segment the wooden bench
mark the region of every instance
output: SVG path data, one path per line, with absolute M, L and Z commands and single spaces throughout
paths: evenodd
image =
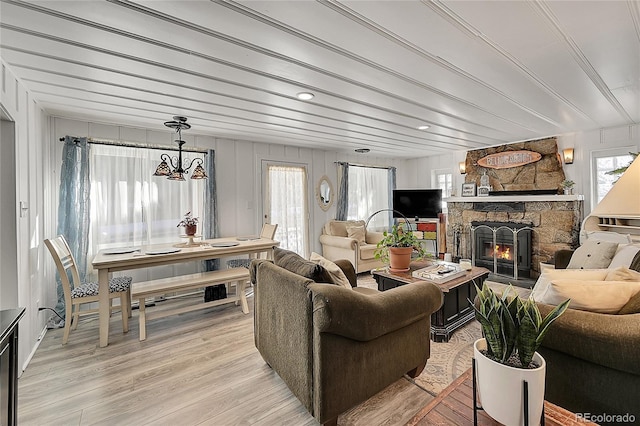
M 131 298 L 139 300 L 139 327 L 140 331 L 139 341 L 146 340 L 146 321 L 154 319 L 234 302 L 241 304 L 242 312 L 248 315 L 249 311 L 245 291 L 245 286 L 250 277 L 248 269 L 244 267 L 204 272 L 141 282 L 133 282 L 131 289 Z M 190 306 L 155 312 L 147 313 L 145 307 L 145 298 L 163 295 L 167 293 L 185 290 L 202 288 L 207 286 L 227 283 L 236 282 L 236 295 L 225 299 L 210 301 Z

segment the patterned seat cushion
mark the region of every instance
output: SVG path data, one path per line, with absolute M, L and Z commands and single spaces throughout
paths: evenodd
M 95 282 L 90 282 L 81 285 L 73 289 L 71 293 L 71 297 L 74 298 L 92 296 L 98 295 L 99 284 Z M 122 276 L 124 277 L 115 277 L 110 279 L 109 283 L 109 287 L 110 293 L 126 291 L 131 287 L 132 277 Z
M 227 261 L 227 266 L 230 268 L 243 267 L 248 269 L 251 261 L 251 259 L 246 258 L 244 259 L 231 259 Z

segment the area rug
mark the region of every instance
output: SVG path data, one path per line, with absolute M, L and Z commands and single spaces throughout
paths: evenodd
M 424 370 L 417 378 L 411 380 L 418 386 L 434 396 L 438 394 L 471 366 L 473 354 L 473 343 L 482 336 L 480 325 L 474 320 L 452 333 L 448 342 L 431 342 L 430 351 L 430 357 Z M 358 287 L 377 288 L 377 284 L 369 273 L 358 274 Z M 488 285 L 496 291 L 500 292 L 508 286 L 501 283 L 486 281 Z M 528 297 L 530 290 L 517 287 L 513 289 L 522 297 Z

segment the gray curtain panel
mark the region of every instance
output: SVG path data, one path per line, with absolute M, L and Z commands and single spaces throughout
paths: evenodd
M 219 236 L 217 197 L 216 177 L 215 168 L 215 150 L 208 150 L 205 159 L 205 169 L 207 174 L 205 200 L 203 224 L 203 235 L 204 239 L 218 238 Z M 205 271 L 217 270 L 221 268 L 219 259 L 211 259 L 203 262 Z
M 336 220 L 347 220 L 348 208 L 348 184 L 349 164 L 344 162 L 338 162 L 338 188 L 337 197 L 336 216 Z
M 86 138 L 82 138 L 66 136 L 64 142 L 60 180 L 57 234 L 65 237 L 77 264 L 80 281 L 85 282 L 87 267 L 87 257 L 89 242 L 90 189 L 89 168 L 89 145 Z M 65 306 L 64 295 L 60 278 L 57 276 L 57 302 L 55 310 L 63 317 L 65 316 Z

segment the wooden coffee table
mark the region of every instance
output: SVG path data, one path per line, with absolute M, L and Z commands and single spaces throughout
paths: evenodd
M 476 298 L 475 284 L 480 288 L 490 273 L 488 269 L 480 267 L 474 267 L 465 275 L 437 285 L 442 290 L 444 297 L 444 302 L 442 307 L 431 316 L 431 339 L 436 342 L 447 342 L 454 331 L 470 321 L 474 318 L 474 312 L 468 301 Z M 385 270 L 374 270 L 372 274 L 378 285 L 378 290 L 383 291 L 403 285 L 419 281 L 420 279 L 412 277 L 412 271 L 431 265 L 430 261 L 412 262 L 409 272 L 392 272 Z
M 473 398 L 472 369 L 469 369 L 445 389 L 433 400 L 419 411 L 405 426 L 431 425 L 456 426 L 473 425 Z M 545 426 L 576 425 L 574 426 L 595 425 L 593 423 L 577 419 L 575 414 L 545 400 L 544 404 Z M 484 426 L 501 424 L 487 415 L 484 411 L 478 409 L 478 425 Z

